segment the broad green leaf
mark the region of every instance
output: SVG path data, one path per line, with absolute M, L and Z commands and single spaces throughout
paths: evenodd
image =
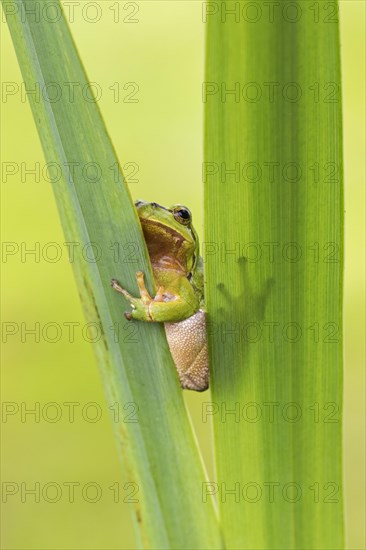
M 119 403 L 119 421 L 114 424 L 127 479 L 135 485 L 135 517 L 140 545 L 149 548 L 221 548 L 221 539 L 213 503 L 202 503 L 201 490 L 206 478 L 162 328 L 154 325 L 128 324 L 122 314 L 127 305 L 110 287 L 110 279 L 117 276 L 132 293 L 138 294 L 134 273 L 141 268 L 146 274 L 151 289 L 152 279 L 144 242 L 136 214 L 96 102 L 84 94 L 88 81 L 58 2 L 54 1 L 48 3 L 46 20 L 42 15 L 39 1 L 2 1 L 26 87 L 33 90 L 37 82 L 42 92 L 39 97 L 30 94 L 30 102 L 47 162 L 62 168 L 63 177 L 53 187 L 65 234 L 65 241 L 88 245 L 89 261 L 76 256 L 74 264 L 77 283 L 88 320 L 102 323 L 104 340 L 98 347 L 99 364 L 110 404 Z M 72 84 L 73 94 L 64 94 L 54 101 L 55 86 L 62 86 L 66 83 Z M 133 412 L 137 422 L 122 422 L 126 412 Z M 91 184 L 94 171 L 103 176 Z M 102 249 L 101 258 L 95 254 Z M 83 177 L 88 168 L 88 178 Z
M 340 549 L 343 544 L 342 463 L 341 455 L 343 207 L 342 146 L 338 6 L 336 2 L 233 2 L 207 3 L 207 61 L 203 97 L 205 108 L 205 254 L 212 376 L 212 401 L 210 412 L 213 418 L 217 469 L 217 483 L 207 490 L 218 498 L 227 548 Z

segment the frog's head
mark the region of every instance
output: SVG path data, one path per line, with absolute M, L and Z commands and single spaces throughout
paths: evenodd
M 190 273 L 194 268 L 198 259 L 199 246 L 198 237 L 196 232 L 192 225 L 192 216 L 190 210 L 186 207 L 182 205 L 174 205 L 168 208 L 153 202 L 151 203 L 138 200 L 135 204 L 142 228 L 152 264 L 163 264 L 167 267 L 171 264 L 172 268 L 182 270 L 186 273 Z

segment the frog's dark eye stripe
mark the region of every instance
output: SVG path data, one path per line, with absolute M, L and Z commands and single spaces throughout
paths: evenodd
M 173 214 L 176 220 L 180 223 L 184 225 L 189 225 L 191 221 L 191 213 L 188 208 L 180 206 L 175 208 L 174 207 Z

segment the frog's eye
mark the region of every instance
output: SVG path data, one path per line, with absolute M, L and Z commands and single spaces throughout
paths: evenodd
M 180 206 L 173 208 L 173 214 L 176 220 L 180 223 L 184 225 L 189 225 L 191 221 L 191 213 L 189 209 L 185 207 Z

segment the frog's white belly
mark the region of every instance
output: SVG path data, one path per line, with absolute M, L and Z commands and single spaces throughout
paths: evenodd
M 208 352 L 206 325 L 206 315 L 204 311 L 201 310 L 185 320 L 173 323 L 164 323 L 165 330 L 170 350 L 177 369 L 182 388 L 200 391 L 207 390 L 209 383 Z

